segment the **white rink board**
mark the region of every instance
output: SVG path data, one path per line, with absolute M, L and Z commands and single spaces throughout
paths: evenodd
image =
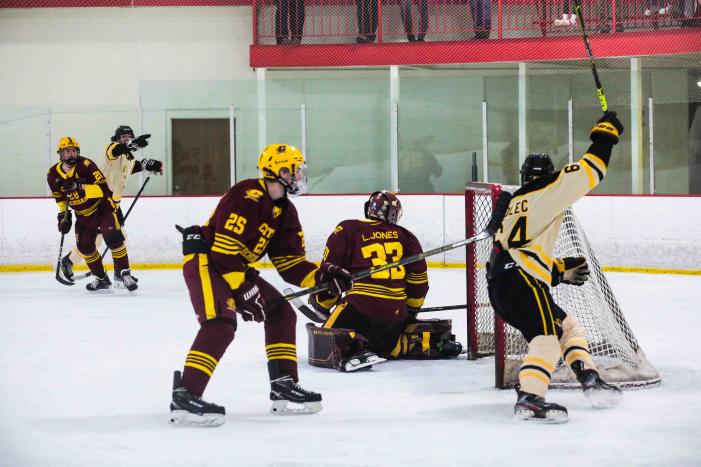
M 574 208 L 602 265 L 611 266 L 701 270 L 701 197 L 590 196 L 577 202 Z M 185 226 L 205 222 L 218 202 L 218 197 L 144 197 L 139 200 L 126 223 L 129 256 L 132 263 L 177 263 L 181 261 L 180 237 L 174 228 L 175 223 Z M 55 262 L 60 237 L 56 229 L 57 207 L 52 199 L 29 198 L 25 199 L 0 199 L 0 265 L 49 265 Z M 457 195 L 401 195 L 405 213 L 400 222 L 417 236 L 426 251 L 464 238 L 464 197 Z M 345 219 L 362 217 L 365 195 L 302 196 L 294 200 L 305 232 L 306 245 L 309 258 L 316 261 L 320 259 L 326 239 L 338 222 Z M 464 249 L 457 250 L 434 257 L 430 261 L 464 265 Z M 122 204 L 124 213 L 132 202 L 132 198 L 125 198 Z M 73 245 L 74 238 L 72 233 L 67 236 L 67 245 Z

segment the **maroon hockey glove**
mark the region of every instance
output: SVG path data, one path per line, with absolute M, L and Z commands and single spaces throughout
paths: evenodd
M 328 292 L 334 296 L 338 296 L 352 288 L 352 277 L 349 271 L 341 267 L 331 263 L 322 263 L 316 274 L 317 283 L 324 283 L 329 284 Z
M 59 232 L 63 234 L 67 234 L 71 230 L 72 224 L 72 212 L 69 210 L 66 215 L 62 212 L 58 214 L 57 218 L 58 222 L 58 228 Z
M 82 186 L 86 181 L 83 179 L 69 178 L 64 180 L 61 185 L 62 191 L 67 193 L 83 189 Z
M 261 322 L 265 320 L 266 316 L 265 311 L 265 301 L 261 295 L 259 287 L 252 282 L 244 281 L 233 293 L 236 303 L 236 311 L 241 314 L 244 321 L 249 321 L 253 320 L 257 322 Z

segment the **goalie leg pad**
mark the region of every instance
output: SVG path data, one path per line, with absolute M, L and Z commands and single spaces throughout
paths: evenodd
M 341 370 L 345 361 L 356 353 L 359 347 L 367 343 L 367 339 L 363 336 L 352 330 L 340 328 L 321 328 L 316 326 L 312 323 L 307 323 L 306 327 L 308 336 L 308 363 L 313 366 L 336 369 Z
M 416 320 L 407 324 L 390 356 L 395 358 L 416 359 L 436 359 L 456 357 L 462 350 L 462 345 L 455 340 L 455 335 L 451 333 L 452 329 L 452 320 L 431 319 L 429 320 Z

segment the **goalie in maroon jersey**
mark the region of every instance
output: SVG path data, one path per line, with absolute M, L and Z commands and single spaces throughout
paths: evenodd
M 416 320 L 416 313 L 421 307 L 429 289 L 426 262 L 422 260 L 375 273 L 366 278 L 355 281 L 345 297 L 331 291 L 325 291 L 310 297 L 310 304 L 320 313 L 329 317 L 320 329 L 308 323 L 310 348 L 309 361 L 312 365 L 348 371 L 356 371 L 384 361 L 388 358 L 439 358 L 457 356 L 462 346 L 454 340 L 455 336 L 451 334 L 451 323 L 447 320 Z M 409 230 L 397 224 L 403 212 L 401 203 L 395 193 L 383 190 L 373 193 L 365 204 L 365 220 L 346 220 L 339 223 L 327 241 L 322 264 L 331 263 L 342 267 L 353 273 L 399 260 L 404 257 L 422 253 L 420 242 Z
M 321 395 L 298 386 L 296 339 L 296 314 L 288 302 L 272 307 L 268 305 L 281 299 L 281 294 L 249 266 L 267 254 L 278 272 L 286 282 L 302 287 L 312 287 L 321 281 L 331 283 L 335 293 L 339 294 L 351 287 L 350 273 L 329 263 L 320 267 L 306 260 L 304 237 L 296 209 L 289 199 L 306 191 L 306 168 L 304 156 L 293 146 L 281 144 L 267 146 L 260 154 L 257 162 L 262 178 L 244 180 L 233 186 L 222 198 L 206 224 L 183 229 L 184 276 L 200 328 L 186 359 L 183 372 L 175 371 L 171 408 L 172 423 L 214 426 L 224 424 L 225 408 L 205 401 L 201 397 L 219 361 L 234 337 L 237 326 L 237 313 L 245 321 L 262 322 L 265 330 L 265 344 L 271 388 L 272 412 L 276 414 L 312 413 L 321 410 Z
M 92 283 L 86 285 L 87 290 L 93 292 L 110 290 L 111 283 L 105 272 L 101 256 L 96 247 L 96 236 L 100 230 L 110 250 L 114 261 L 115 274 L 130 292 L 138 287 L 132 277 L 123 235 L 117 218 L 116 207 L 112 198 L 112 193 L 103 174 L 92 160 L 81 156 L 79 144 L 73 137 L 64 137 L 59 140 L 58 151 L 60 161 L 49 169 L 47 176 L 47 182 L 59 207 L 58 228 L 62 234 L 68 233 L 72 226 L 72 214 L 69 207 L 76 213 L 76 226 L 75 231 L 78 251 L 84 259 L 95 278 Z

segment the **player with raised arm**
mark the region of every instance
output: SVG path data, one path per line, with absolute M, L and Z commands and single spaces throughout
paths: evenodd
M 565 210 L 599 184 L 606 174 L 613 147 L 618 141 L 624 127 L 613 112 L 607 112 L 595 124 L 590 135 L 592 143 L 582 158 L 556 172 L 548 154 L 529 154 L 521 168 L 521 187 L 514 193 L 500 230 L 496 233 L 487 273 L 489 297 L 493 307 L 502 319 L 520 331 L 528 342 L 528 351 L 519 372 L 515 413 L 516 418 L 553 422 L 565 422 L 568 416 L 566 408 L 560 405 L 546 402 L 545 397 L 553 371 L 561 357 L 572 370 L 581 384 L 585 395 L 598 407 L 612 406 L 618 402 L 621 393 L 619 389 L 602 381 L 590 353 L 585 331 L 573 314 L 568 314 L 554 302 L 549 287 L 561 284 L 582 285 L 588 278 L 589 270 L 584 257 L 554 258 L 553 253 Z
M 120 204 L 126 185 L 129 175 L 145 170 L 153 174 L 163 174 L 163 162 L 154 159 L 146 158 L 139 160 L 135 159 L 133 152 L 145 148 L 151 135 L 147 133 L 136 138 L 131 127 L 123 125 L 117 128 L 109 143 L 105 148 L 103 157 L 98 166 L 106 179 L 107 185 L 112 193 L 112 198 L 117 208 L 117 215 L 120 224 L 123 228 L 124 218 Z M 62 258 L 60 271 L 67 280 L 73 280 L 73 265 L 83 260 L 76 246 L 70 253 Z M 115 268 L 114 281 L 115 287 L 124 287 L 123 281 Z M 103 242 L 102 234 L 98 234 L 95 247 L 99 250 Z M 122 227 L 122 232 L 126 239 L 126 233 Z M 139 281 L 132 276 L 135 282 Z
M 374 273 L 363 279 L 357 279 L 344 298 L 332 291 L 325 291 L 310 296 L 310 303 L 319 314 L 328 318 L 320 329 L 308 323 L 310 343 L 309 362 L 313 365 L 349 372 L 367 368 L 388 358 L 436 358 L 457 356 L 462 348 L 450 333 L 451 323 L 447 320 L 416 320 L 416 311 L 421 308 L 429 288 L 426 261 L 422 260 Z M 422 248 L 416 237 L 407 229 L 397 224 L 403 213 L 401 202 L 395 193 L 384 190 L 372 193 L 364 206 L 365 220 L 345 220 L 339 223 L 327 240 L 322 264 L 335 265 L 353 273 L 422 253 Z
M 80 148 L 77 141 L 71 137 L 64 137 L 59 140 L 58 151 L 60 161 L 49 169 L 47 179 L 53 197 L 58 204 L 60 211 L 58 215 L 58 230 L 65 235 L 72 228 L 72 215 L 70 211 L 66 212 L 69 207 L 76 213 L 76 235 L 78 252 L 85 260 L 95 278 L 92 283 L 86 285 L 87 290 L 94 292 L 108 290 L 111 284 L 105 272 L 101 256 L 96 247 L 96 235 L 101 231 L 107 244 L 111 251 L 114 262 L 115 274 L 121 277 L 126 288 L 130 291 L 136 290 L 137 286 L 130 273 L 130 268 L 124 238 L 117 217 L 116 207 L 104 176 L 95 163 L 90 159 L 80 156 Z
M 184 276 L 200 326 L 199 331 L 187 355 L 183 372 L 175 371 L 171 407 L 172 423 L 214 426 L 224 424 L 225 408 L 202 400 L 202 395 L 219 361 L 234 338 L 237 325 L 237 313 L 245 321 L 263 322 L 271 392 L 272 414 L 314 413 L 321 410 L 321 395 L 299 387 L 296 345 L 296 315 L 290 304 L 284 301 L 277 306 L 265 306 L 280 301 L 282 295 L 249 265 L 267 254 L 280 275 L 286 282 L 302 287 L 311 287 L 320 282 L 332 282 L 337 294 L 350 288 L 351 282 L 348 272 L 329 264 L 320 268 L 306 260 L 304 237 L 296 209 L 289 199 L 306 191 L 306 168 L 304 155 L 292 145 L 275 144 L 267 147 L 259 154 L 258 162 L 261 178 L 244 180 L 234 185 L 221 199 L 207 223 L 202 226 L 193 226 L 183 230 Z

